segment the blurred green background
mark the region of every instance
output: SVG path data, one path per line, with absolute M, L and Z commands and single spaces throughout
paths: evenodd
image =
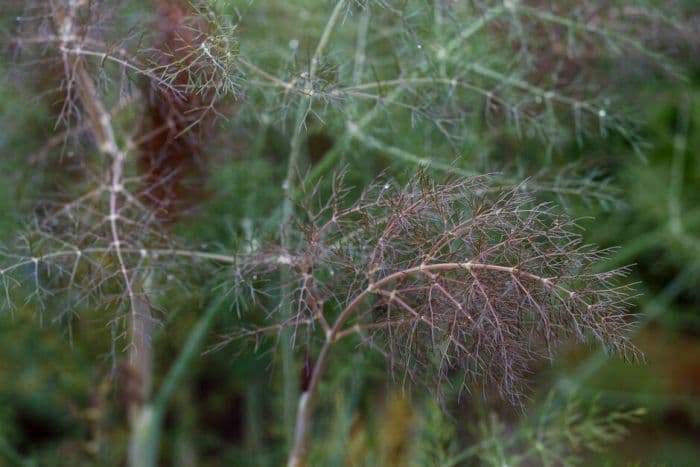
M 585 465 L 700 465 L 700 188 L 700 37 L 697 2 L 678 2 L 675 12 L 687 35 L 667 49 L 682 77 L 656 72 L 620 55 L 595 64 L 607 79 L 604 91 L 629 110 L 640 144 L 636 147 L 618 133 L 577 137 L 564 120 L 556 143 L 486 122 L 483 111 L 466 112 L 452 143 L 405 110 L 388 110 L 367 129 L 376 139 L 345 142 L 345 120 L 365 113 L 372 103 L 328 103 L 308 125 L 303 150 L 311 173 L 332 147 L 344 145 L 331 169 L 346 168 L 351 185 L 361 188 L 383 171 L 402 180 L 416 169 L 406 158 L 392 157 L 392 146 L 437 158 L 466 173 L 502 172 L 510 181 L 531 177 L 532 183 L 557 183 L 558 178 L 579 180 L 584 196 L 561 189 L 541 193 L 583 220 L 587 241 L 616 248 L 605 266 L 633 265 L 630 281 L 638 282 L 635 312 L 641 321 L 633 340 L 645 354 L 645 362 L 630 364 L 592 349 L 571 346 L 552 364 L 533 370 L 532 393 L 523 414 L 494 404 L 439 407 L 419 390 L 407 393 L 387 375 L 384 359 L 349 344 L 324 381 L 313 442 L 312 465 L 479 465 L 488 456 L 459 458 L 491 433 L 515 453 L 524 451 L 516 435 L 522 420 L 536 421 L 553 389 L 572 398 L 586 410 L 596 407 L 603 414 L 625 409 L 645 408 L 645 414 L 626 426 L 629 431 L 613 443 L 580 454 Z M 59 294 L 47 297 L 44 309 L 27 299 L 31 284 L 22 284 L 3 299 L 15 302 L 16 310 L 0 313 L 0 465 L 124 465 L 128 430 L 120 385 L 113 379 L 112 330 L 106 325 L 109 309 L 91 304 L 71 306 L 72 320 L 61 314 L 67 298 Z M 168 410 L 161 457 L 162 466 L 281 465 L 286 457 L 279 362 L 271 341 L 254 351 L 249 343 L 237 342 L 198 357 Z M 231 252 L 242 239 L 275 237 L 289 145 L 291 97 L 260 91 L 252 83 L 240 99 L 232 100 L 205 150 L 210 154 L 205 199 L 198 202 L 194 217 L 173 225 L 174 234 L 194 244 L 206 243 Z M 3 29 L 9 45 L 0 63 L 0 234 L 6 263 L 12 260 L 17 236 L 28 229 L 41 201 L 71 187 L 79 178 L 68 152 L 90 149 L 89 140 L 69 141 L 38 162 L 32 158 L 61 127 L 55 127 L 55 93 L 41 91 L 41 79 L 9 43 L 16 30 L 16 14 L 33 14 L 15 3 L 3 11 Z M 303 69 L 333 6 L 327 1 L 294 2 L 215 2 L 215 10 L 238 25 L 235 32 L 242 54 L 289 77 Z M 196 322 L 203 303 L 227 279 L 225 271 L 190 274 L 188 287 L 175 287 L 159 297 L 159 306 L 166 311 L 154 337 L 156 386 Z M 416 16 L 382 24 L 369 37 L 375 60 L 367 76 L 385 77 L 412 58 L 411 39 L 427 45 L 441 34 L 422 22 L 422 5 L 430 11 L 432 2 L 417 2 Z M 238 325 L 260 323 L 266 318 L 264 302 L 248 306 L 240 318 L 235 312 L 221 314 L 205 345 L 214 346 Z M 360 7 L 338 29 L 331 49 L 337 63 L 355 54 Z M 113 29 L 148 23 L 156 13 L 155 3 L 119 2 Z M 483 57 L 498 48 L 489 32 L 470 52 Z M 328 83 L 347 72 L 340 65 L 323 68 Z M 119 114 L 119 125 L 129 128 L 135 109 Z M 455 161 L 452 144 L 466 157 Z M 333 116 L 333 106 L 345 107 Z M 525 458 L 521 465 L 538 465 Z M 299 55 L 289 52 L 294 43 Z

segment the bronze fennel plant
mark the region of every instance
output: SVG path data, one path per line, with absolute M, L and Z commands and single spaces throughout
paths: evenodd
M 624 280 L 627 269 L 600 271 L 608 252 L 583 243 L 578 222 L 554 205 L 536 201 L 535 191 L 580 195 L 590 192 L 591 180 L 582 178 L 560 187 L 532 180 L 520 184 L 510 176 L 472 176 L 483 168 L 459 156 L 480 151 L 476 121 L 489 123 L 484 132 L 504 128 L 522 138 L 540 137 L 551 150 L 571 129 L 575 140 L 614 133 L 636 148 L 637 136 L 592 83 L 605 87 L 595 65 L 626 53 L 664 69 L 671 68 L 648 44 L 647 24 L 666 24 L 648 10 L 626 12 L 600 1 L 587 4 L 508 1 L 437 2 L 427 15 L 422 3 L 336 1 L 321 17 L 306 57 L 297 56 L 301 41 L 295 37 L 281 46 L 258 47 L 256 40 L 239 44 L 238 31 L 208 2 L 161 1 L 163 37 L 146 36 L 147 48 L 133 31 L 111 38 L 106 2 L 56 0 L 43 4 L 29 2 L 12 43 L 60 67 L 62 106 L 59 119 L 69 127 L 58 142 L 84 135 L 88 148 L 77 156 L 81 183 L 45 203 L 23 246 L 29 251 L 14 255 L 0 272 L 9 297 L 28 267 L 34 284 L 32 297 L 61 289 L 109 309 L 115 342 L 125 342 L 130 362 L 140 368 L 132 414 L 132 448 L 150 407 L 150 347 L 159 294 L 183 264 L 211 262 L 231 268 L 229 282 L 252 288 L 262 275 L 269 279 L 278 302 L 265 301 L 271 322 L 261 328 L 236 332 L 228 339 L 279 332 L 284 374 L 295 375 L 295 351 L 304 344 L 312 357 L 294 422 L 286 406 L 287 430 L 293 430 L 289 465 L 303 465 L 308 457 L 311 422 L 320 384 L 338 340 L 350 339 L 385 356 L 396 378 L 421 384 L 437 395 L 459 375 L 464 394 L 493 387 L 506 400 L 520 405 L 532 362 L 552 358 L 563 341 L 594 341 L 633 360 L 639 353 L 629 341 L 631 288 Z M 181 190 L 181 175 L 203 178 L 189 158 L 205 144 L 214 114 L 233 113 L 242 127 L 251 120 L 280 128 L 289 145 L 279 211 L 271 215 L 276 235 L 236 251 L 201 251 L 173 237 L 164 226 L 181 217 L 172 196 Z M 352 200 L 348 181 L 328 174 L 348 152 L 380 156 L 406 165 L 414 175 L 404 184 L 387 177 Z M 304 159 L 307 134 L 327 124 L 337 135 L 332 147 L 316 165 Z M 119 119 L 119 113 L 146 96 L 139 118 Z M 285 379 L 285 406 L 295 402 L 295 382 Z M 306 189 L 331 179 L 332 193 Z M 401 148 L 402 138 L 411 136 L 424 146 Z M 341 31 L 354 39 L 351 47 L 332 37 Z M 132 465 L 150 465 L 156 460 L 143 461 L 132 455 Z M 183 164 L 167 165 L 168 153 Z

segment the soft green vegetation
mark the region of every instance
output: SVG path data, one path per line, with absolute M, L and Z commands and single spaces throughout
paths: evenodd
M 79 2 L 9 2 L 0 7 L 4 51 L 0 61 L 0 465 L 263 466 L 284 464 L 290 455 L 309 465 L 692 465 L 700 454 L 700 218 L 700 9 L 695 1 L 469 1 L 377 0 Z M 575 218 L 583 242 L 614 248 L 600 257 L 561 228 Z M 473 327 L 453 309 L 480 316 L 495 306 L 495 324 Z M 313 393 L 307 423 L 297 421 L 301 393 Z M 629 265 L 629 276 L 609 286 L 606 272 Z M 634 284 L 630 308 L 612 286 Z M 421 268 L 437 259 L 459 271 Z M 593 302 L 590 315 L 576 308 L 580 296 Z M 520 327 L 500 327 L 518 312 Z M 318 380 L 303 384 L 316 363 Z

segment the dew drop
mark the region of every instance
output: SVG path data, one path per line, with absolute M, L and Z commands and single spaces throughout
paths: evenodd
M 599 122 L 600 132 L 602 137 L 606 137 L 607 133 L 605 121 L 607 115 L 605 110 L 604 109 L 600 109 L 598 113 L 599 118 Z

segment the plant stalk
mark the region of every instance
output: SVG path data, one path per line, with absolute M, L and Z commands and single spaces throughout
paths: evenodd
M 285 195 L 282 206 L 282 218 L 280 224 L 280 244 L 283 254 L 288 254 L 289 246 L 289 229 L 293 215 L 294 203 L 293 195 L 294 191 L 295 174 L 298 169 L 302 140 L 302 132 L 304 128 L 307 114 L 311 109 L 314 97 L 314 82 L 321 58 L 328 43 L 331 35 L 340 17 L 347 0 L 338 0 L 327 22 L 310 62 L 307 82 L 304 89 L 306 98 L 301 98 L 298 104 L 290 146 L 290 153 L 288 161 L 286 177 L 283 184 L 283 188 Z M 294 419 L 295 406 L 294 402 L 298 393 L 297 387 L 298 383 L 293 349 L 294 345 L 294 335 L 290 329 L 284 329 L 280 336 L 281 354 L 283 378 L 283 415 L 285 427 L 291 427 Z M 282 284 L 280 306 L 284 318 L 291 316 L 290 287 L 291 272 L 289 266 L 282 268 L 280 279 Z M 288 436 L 291 445 L 296 446 L 296 441 Z
M 185 344 L 173 365 L 164 379 L 154 400 L 143 407 L 133 427 L 132 438 L 129 455 L 129 467 L 156 467 L 158 459 L 160 436 L 164 417 L 168 405 L 171 399 L 201 347 L 203 342 L 217 315 L 224 308 L 223 303 L 225 297 L 221 296 L 208 305 L 204 313 L 197 322 L 189 335 Z
M 308 389 L 300 395 L 295 426 L 294 444 L 290 452 L 287 467 L 305 467 L 308 452 L 313 410 L 318 393 L 318 389 L 322 374 L 325 369 L 327 359 L 333 342 L 329 335 L 322 348 L 315 363 L 310 383 Z
M 152 329 L 152 319 L 149 305 L 145 300 L 140 298 L 132 306 L 131 322 L 129 327 L 131 331 L 130 344 L 128 354 L 128 369 L 126 386 L 128 395 L 127 409 L 130 426 L 129 455 L 130 465 L 138 465 L 131 461 L 135 458 L 134 450 L 138 449 L 140 428 L 148 402 L 151 396 L 153 368 Z M 134 278 L 138 281 L 141 278 Z

